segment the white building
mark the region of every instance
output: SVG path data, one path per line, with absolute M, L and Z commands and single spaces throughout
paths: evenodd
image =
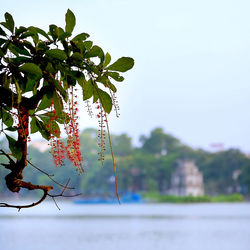
M 195 165 L 193 161 L 187 160 L 183 160 L 185 161 L 178 161 L 178 165 L 176 169 L 172 175 L 171 182 L 171 188 L 169 193 L 173 195 L 184 196 L 192 195 L 193 196 L 200 196 L 204 195 L 203 177 L 202 174 Z

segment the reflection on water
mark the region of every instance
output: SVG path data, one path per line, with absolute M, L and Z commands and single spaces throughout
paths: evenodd
M 127 205 L 76 205 L 69 203 L 60 203 L 61 211 L 58 211 L 53 203 L 44 203 L 42 206 L 27 210 L 22 210 L 19 213 L 15 210 L 0 208 L 0 250 L 19 250 L 23 249 L 30 250 L 64 250 L 69 249 L 78 250 L 82 249 L 91 250 L 128 250 L 140 249 L 149 250 L 157 249 L 162 250 L 245 250 L 250 250 L 250 204 L 206 204 L 184 205 L 163 204 Z

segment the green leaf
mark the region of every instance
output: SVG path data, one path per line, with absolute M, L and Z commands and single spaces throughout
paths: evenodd
M 15 127 L 9 127 L 5 129 L 5 130 L 13 132 L 17 131 L 17 128 Z
M 106 113 L 110 113 L 112 109 L 112 100 L 108 93 L 107 93 L 104 91 L 100 89 L 97 89 L 97 93 L 100 101 Z
M 76 41 L 80 40 L 81 41 L 86 40 L 89 36 L 90 35 L 86 33 L 82 33 L 80 34 L 79 34 L 72 39 L 72 41 Z
M 50 34 L 52 37 L 55 42 L 58 37 L 59 35 L 59 30 L 57 26 L 53 24 L 49 26 Z
M 38 119 L 35 117 L 33 117 L 30 123 L 31 130 L 31 134 L 38 132 L 38 128 L 36 120 Z
M 26 84 L 24 91 L 24 93 L 27 92 L 34 90 L 35 86 L 37 85 L 35 80 L 33 79 L 28 78 Z M 23 85 L 20 86 L 25 87 Z
M 61 113 L 57 115 L 56 123 L 57 122 L 61 124 L 67 123 L 66 124 L 69 122 L 69 117 L 67 113 L 63 111 Z M 53 111 L 45 113 L 39 115 L 39 117 L 55 118 L 54 117 L 55 115 Z
M 122 72 L 125 72 L 130 69 L 134 66 L 134 59 L 129 57 L 121 57 L 123 58 L 119 58 L 116 62 L 112 64 L 108 67 L 105 69 L 110 70 Z
M 7 27 L 13 34 L 14 28 L 14 24 L 15 26 L 13 18 L 7 11 L 5 14 L 6 25 L 6 29 Z
M 27 31 L 28 29 L 26 27 L 20 26 L 19 28 L 15 28 L 15 36 L 21 36 L 19 35 Z
M 76 22 L 75 17 L 73 13 L 70 9 L 68 9 L 66 14 L 65 17 L 66 24 L 65 29 L 65 31 L 71 35 L 72 32 L 75 26 Z
M 30 77 L 36 79 L 40 79 L 42 76 L 42 72 L 40 68 L 36 64 L 32 63 L 26 63 L 19 68 L 21 72 L 27 73 Z
M 22 149 L 18 142 L 14 139 L 6 134 L 5 134 L 8 141 L 10 150 L 11 150 L 12 154 L 17 160 L 21 160 L 22 156 Z
M 119 82 L 122 82 L 124 79 L 124 77 L 120 76 L 120 74 L 116 72 L 109 72 L 109 70 L 106 74 L 115 80 Z
M 52 78 L 51 81 L 51 82 L 54 86 L 59 92 L 61 94 L 65 101 L 67 101 L 68 97 L 66 90 L 61 86 L 60 81 L 58 81 Z
M 60 60 L 62 60 L 62 61 L 67 59 L 67 55 L 66 54 L 63 50 L 57 49 L 50 49 L 52 50 L 48 50 L 45 54 L 49 57 Z
M 76 52 L 72 54 L 71 58 L 74 60 L 78 61 L 82 61 L 83 59 L 83 55 L 81 53 L 77 52 Z
M 16 45 L 11 44 L 9 48 L 11 49 L 9 50 L 13 49 L 19 54 L 24 54 L 22 55 L 30 56 L 30 52 L 29 54 L 28 50 L 26 50 L 22 45 L 22 49 L 20 45 L 20 47 L 14 46 Z
M 15 83 L 17 94 L 17 98 L 18 96 L 17 100 L 18 106 L 20 104 L 22 97 L 22 91 L 19 85 L 18 81 L 15 81 Z
M 111 59 L 111 55 L 107 52 L 105 56 L 105 59 L 103 64 L 103 68 L 104 68 L 110 63 Z
M 0 35 L 2 36 L 6 36 L 6 34 L 2 28 L 0 26 Z
M 56 73 L 56 71 L 53 66 L 52 63 L 48 62 L 48 63 L 45 70 L 48 72 L 54 74 L 52 73 Z
M 58 39 L 62 41 L 64 41 L 66 37 L 68 37 L 70 34 L 66 32 L 64 32 L 64 31 L 60 26 L 59 28 Z
M 102 63 L 104 60 L 104 54 L 103 50 L 99 47 L 95 45 L 95 46 L 92 47 L 85 55 L 86 58 L 97 57 L 99 57 L 101 60 Z
M 35 117 L 34 117 L 36 125 L 35 132 L 36 130 L 37 129 L 46 140 L 49 140 L 50 138 L 50 133 L 48 129 L 46 127 L 43 122 L 39 120 Z
M 53 96 L 54 105 L 56 113 L 56 115 L 60 115 L 60 114 L 63 110 L 63 103 L 61 97 L 58 95 L 56 91 L 54 91 Z
M 34 36 L 34 32 L 30 31 L 28 31 L 24 33 L 20 36 L 20 39 L 24 39 L 25 38 Z
M 93 86 L 92 81 L 90 78 L 87 82 L 84 78 L 82 89 L 83 87 L 83 100 L 86 100 L 93 96 Z
M 32 28 L 34 30 L 36 30 L 36 32 L 42 35 L 49 40 L 50 40 L 50 38 L 47 33 L 43 30 L 37 27 L 31 26 L 30 25 L 29 29 Z
M 8 40 L 0 38 L 0 46 L 8 41 Z
M 3 107 L 2 109 L 2 120 L 4 124 L 8 127 L 11 127 L 13 124 L 13 119 L 11 114 L 7 112 Z
M 109 78 L 105 75 L 101 75 L 97 77 L 99 78 L 96 79 L 96 82 L 100 82 L 104 84 L 105 88 L 106 87 L 108 82 L 109 82 Z
M 54 135 L 59 138 L 60 136 L 60 129 L 56 121 L 54 120 L 50 120 L 50 118 L 45 116 L 40 116 L 41 120 L 45 123 L 44 124 L 46 127 L 49 126 L 50 133 Z
M 36 111 L 44 110 L 49 107 L 51 106 L 51 104 L 52 100 L 50 99 L 45 95 L 44 95 L 41 102 L 40 103 Z
M 82 45 L 86 48 L 84 49 L 90 50 L 93 44 L 93 42 L 91 41 L 86 41 L 82 43 L 84 44 Z
M 1 48 L 0 49 L 0 57 L 4 57 L 4 54 Z
M 115 86 L 110 82 L 107 83 L 109 90 L 110 88 L 113 92 L 117 92 L 117 90 Z
M 35 44 L 37 44 L 39 40 L 39 38 L 38 33 L 36 28 L 32 26 L 30 26 L 29 29 L 30 32 L 34 34 L 31 35 Z
M 22 64 L 28 61 L 29 59 L 29 58 L 21 56 L 19 56 L 15 58 L 11 58 L 11 62 L 12 62 L 19 65 L 20 64 Z

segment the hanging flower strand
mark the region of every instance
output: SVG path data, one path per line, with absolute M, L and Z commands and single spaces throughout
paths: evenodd
M 80 149 L 79 127 L 79 123 L 77 121 L 79 117 L 77 115 L 78 111 L 77 104 L 78 104 L 77 100 L 77 96 L 76 91 L 78 90 L 71 87 L 70 97 L 68 103 L 68 110 L 69 122 L 66 124 L 65 122 L 65 130 L 68 137 L 67 142 L 66 150 L 68 158 L 72 162 L 79 173 L 80 174 L 84 172 L 82 165 L 83 158 Z
M 102 105 L 97 100 L 96 105 L 97 105 L 96 108 L 98 110 L 97 117 L 99 126 L 98 135 L 98 145 L 100 148 L 100 152 L 98 153 L 99 157 L 98 160 L 100 160 L 102 165 L 104 164 L 104 151 L 106 150 L 105 147 L 105 141 L 106 137 L 105 128 L 105 114 Z
M 57 167 L 61 167 L 64 163 L 65 157 L 65 147 L 63 143 L 60 138 L 58 138 L 54 135 L 60 136 L 59 130 L 56 127 L 56 125 L 55 121 L 57 120 L 56 112 L 54 107 L 54 103 L 52 100 L 51 104 L 50 109 L 49 115 L 50 113 L 50 120 L 49 124 L 46 125 L 46 127 L 49 131 L 50 135 L 50 140 L 51 152 L 54 162 L 54 163 Z

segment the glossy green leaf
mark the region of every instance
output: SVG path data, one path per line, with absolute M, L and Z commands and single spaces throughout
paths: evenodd
M 54 91 L 53 96 L 54 105 L 57 116 L 58 115 L 63 111 L 63 103 L 61 97 L 56 93 L 58 92 Z
M 92 47 L 85 55 L 86 58 L 97 57 L 99 57 L 101 60 L 102 63 L 104 60 L 104 53 L 102 49 L 98 46 L 97 47 L 96 45 Z
M 130 69 L 134 66 L 134 59 L 129 57 L 121 57 L 123 58 L 119 58 L 117 61 L 106 68 L 108 70 L 123 72 L 125 72 Z
M 17 131 L 17 128 L 15 127 L 9 127 L 5 129 L 3 129 L 11 132 L 13 132 Z
M 93 42 L 91 41 L 87 41 L 83 42 L 84 47 L 88 50 L 90 50 L 93 44 Z
M 48 50 L 45 54 L 49 57 L 60 60 L 62 61 L 67 59 L 67 55 L 66 54 L 63 50 L 57 49 L 50 49 L 52 50 Z
M 8 40 L 0 38 L 0 46 L 8 41 Z
M 23 39 L 28 37 L 32 37 L 34 34 L 34 32 L 28 31 L 24 33 L 20 36 L 20 39 Z
M 78 61 L 82 61 L 83 59 L 83 55 L 81 53 L 77 52 L 76 52 L 72 54 L 71 58 L 74 60 Z
M 38 131 L 37 120 L 36 122 L 37 118 L 35 117 L 33 117 L 30 123 L 31 133 L 32 134 L 38 132 Z
M 97 93 L 100 101 L 106 113 L 110 113 L 112 109 L 112 100 L 109 94 L 104 91 L 100 89 L 97 89 Z
M 115 86 L 110 82 L 107 83 L 109 89 L 110 88 L 113 92 L 117 92 L 117 90 Z
M 5 27 L 11 31 L 13 34 L 14 28 L 14 24 L 15 26 L 13 18 L 7 11 L 5 14 L 5 16 L 6 24 L 5 22 L 6 26 Z
M 104 84 L 105 88 L 106 87 L 108 82 L 109 82 L 109 79 L 106 75 L 103 75 L 99 76 L 96 80 L 96 82 L 100 82 Z
M 60 81 L 54 79 L 53 78 L 51 82 L 54 86 L 64 99 L 66 102 L 68 98 L 68 95 L 65 89 L 61 86 Z
M 50 138 L 50 134 L 49 130 L 48 130 L 43 122 L 35 117 L 34 117 L 36 125 L 35 131 L 37 129 L 39 131 L 43 138 L 45 138 L 47 140 L 51 139 Z
M 72 41 L 76 41 L 80 40 L 81 41 L 86 40 L 89 36 L 90 35 L 86 33 L 82 33 L 78 35 L 73 38 Z
M 0 49 L 0 57 L 4 57 L 4 54 L 1 48 Z
M 13 49 L 19 54 L 26 55 L 26 56 L 30 56 L 30 55 L 29 51 L 24 48 L 23 46 L 21 47 L 22 46 L 18 47 L 12 44 L 9 46 L 10 50 Z
M 36 79 L 40 79 L 42 76 L 42 72 L 40 68 L 36 64 L 32 63 L 26 63 L 19 68 L 21 72 L 27 73 L 30 77 Z
M 6 34 L 2 28 L 0 26 L 0 35 L 2 36 L 6 36 Z
M 115 72 L 107 72 L 106 74 L 115 80 L 119 82 L 122 82 L 124 80 L 124 76 L 123 78 L 119 73 Z
M 66 14 L 65 19 L 66 23 L 65 30 L 67 33 L 71 34 L 75 26 L 76 22 L 75 17 L 73 13 L 70 9 L 68 9 Z
M 93 87 L 92 80 L 90 79 L 87 81 L 84 80 L 82 88 L 83 88 L 83 100 L 86 100 L 92 97 L 93 95 Z
M 20 104 L 22 97 L 22 91 L 18 82 L 19 81 L 15 81 L 15 83 L 17 94 L 17 100 L 18 106 Z
M 14 139 L 6 134 L 6 137 L 8 141 L 10 150 L 11 150 L 13 156 L 18 160 L 20 160 L 22 157 L 22 149 L 18 142 Z
M 15 36 L 21 36 L 19 35 L 27 31 L 28 29 L 28 28 L 21 26 L 19 28 L 15 28 Z
M 49 40 L 50 40 L 50 38 L 47 33 L 43 30 L 37 27 L 31 26 L 30 25 L 29 30 L 31 28 L 37 32 L 38 33 L 42 35 Z
M 39 38 L 38 33 L 36 28 L 32 26 L 30 26 L 29 29 L 29 31 L 33 33 L 32 35 L 31 35 L 35 44 L 37 44 L 39 40 Z
M 44 95 L 36 111 L 44 110 L 45 109 L 51 106 L 52 100 L 50 99 L 45 95 Z
M 26 92 L 33 91 L 36 86 L 36 83 L 37 81 L 33 79 L 28 78 L 26 84 L 25 88 L 23 92 L 25 93 Z
M 3 107 L 2 109 L 2 120 L 4 124 L 8 127 L 11 127 L 13 124 L 13 119 L 11 114 L 7 112 Z
M 69 35 L 70 37 L 70 34 L 66 32 L 61 28 L 59 26 L 58 38 L 59 40 L 64 41 L 66 37 L 67 38 Z
M 105 59 L 103 64 L 103 68 L 104 68 L 110 63 L 111 59 L 111 55 L 107 52 L 105 56 Z
M 18 64 L 22 64 L 28 61 L 29 59 L 29 58 L 21 56 L 19 56 L 15 58 L 11 58 L 11 62 L 20 65 Z
M 52 37 L 55 42 L 58 37 L 59 35 L 59 30 L 57 26 L 53 24 L 49 26 L 50 33 L 49 31 L 49 33 Z
M 53 74 L 57 72 L 56 71 L 53 66 L 52 63 L 48 62 L 48 63 L 45 70 L 48 72 Z
M 98 82 L 104 83 L 103 84 L 104 86 L 109 88 L 110 89 L 114 92 L 118 91 L 117 90 L 115 86 L 111 83 L 109 79 L 106 75 L 103 75 L 99 77 L 95 80 Z

